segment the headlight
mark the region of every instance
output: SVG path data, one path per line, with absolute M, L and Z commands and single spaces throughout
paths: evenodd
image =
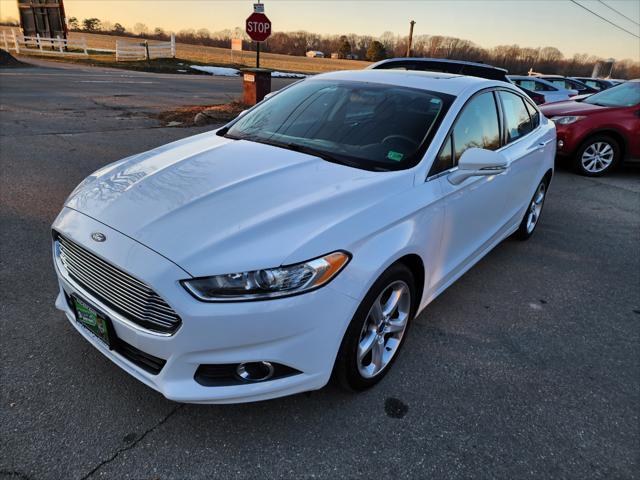
M 557 116 L 551 118 L 552 121 L 557 124 L 566 125 L 574 123 L 586 117 L 582 116 Z
M 350 257 L 346 252 L 334 252 L 322 257 L 298 264 L 276 268 L 198 278 L 181 281 L 182 285 L 197 299 L 210 302 L 239 301 L 278 298 L 309 291 L 320 287 L 326 284 L 340 272 L 349 261 Z

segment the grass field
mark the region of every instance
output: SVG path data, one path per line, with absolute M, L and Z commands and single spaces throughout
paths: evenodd
M 362 61 L 324 58 L 320 59 L 269 53 L 261 53 L 261 67 L 287 72 L 318 73 L 337 70 L 358 69 L 365 68 L 370 62 Z M 233 52 L 229 49 L 177 43 L 176 48 L 176 56 L 183 62 L 192 62 L 200 65 L 204 64 L 209 65 L 241 67 L 255 67 L 255 52 Z M 71 32 L 70 38 L 86 37 L 89 49 L 115 49 L 116 40 L 136 42 L 135 38 L 106 35 Z M 111 66 L 115 66 L 115 54 L 100 54 L 91 56 L 90 60 L 82 60 L 74 59 L 73 62 Z M 117 62 L 125 68 L 127 63 L 141 63 L 139 62 Z M 10 27 L 0 27 L 0 31 L 4 29 L 10 31 Z M 65 58 L 49 56 L 65 61 Z M 131 64 L 132 69 L 140 69 L 140 65 L 136 68 Z M 157 43 L 149 40 L 150 44 Z

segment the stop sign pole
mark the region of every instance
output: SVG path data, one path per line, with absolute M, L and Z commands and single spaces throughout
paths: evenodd
M 256 68 L 260 67 L 259 60 L 260 62 L 260 43 L 266 40 L 271 34 L 271 22 L 264 13 L 264 5 L 260 3 L 256 3 L 254 6 L 254 11 L 246 20 L 246 32 L 251 39 L 256 42 Z

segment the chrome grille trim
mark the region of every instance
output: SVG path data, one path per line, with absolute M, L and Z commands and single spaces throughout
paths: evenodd
M 61 235 L 56 233 L 55 239 L 59 247 L 59 260 L 69 276 L 82 287 L 129 320 L 144 328 L 154 332 L 173 333 L 177 330 L 181 323 L 181 319 L 169 305 L 147 285 Z

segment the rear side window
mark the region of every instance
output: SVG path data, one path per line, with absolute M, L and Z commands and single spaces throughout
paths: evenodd
M 550 85 L 548 85 L 542 82 L 533 80 L 533 88 L 531 88 L 535 91 L 556 91 L 557 89 Z
M 514 81 L 517 85 L 532 91 L 536 91 L 536 82 L 532 80 L 514 80 Z
M 522 87 L 532 91 L 554 91 L 555 89 L 549 85 L 543 83 L 533 79 L 529 80 L 522 80 L 520 79 L 515 81 L 516 84 Z
M 589 87 L 594 88 L 600 90 L 601 88 L 601 86 L 596 82 L 592 80 L 587 80 L 583 82 Z
M 507 138 L 507 143 L 514 141 L 529 133 L 535 128 L 524 101 L 519 95 L 504 91 L 500 91 L 499 95 L 503 106 L 505 127 Z
M 585 85 L 574 81 L 568 80 L 565 82 L 567 83 L 566 88 L 569 89 L 574 89 L 579 91 L 584 90 L 586 89 Z
M 525 101 L 525 105 L 527 109 L 530 116 L 532 125 L 532 129 L 535 129 L 540 123 L 540 114 L 538 110 L 533 106 L 533 104 L 526 99 L 524 99 Z
M 500 142 L 499 125 L 495 101 L 492 91 L 475 96 L 465 107 L 461 115 L 457 120 L 453 130 L 453 139 L 455 159 L 455 165 L 462 155 L 467 149 L 475 147 L 491 150 L 497 150 L 500 146 Z
M 550 80 L 552 84 L 563 89 L 571 88 L 568 86 L 566 81 L 563 79 L 560 79 L 556 80 Z

